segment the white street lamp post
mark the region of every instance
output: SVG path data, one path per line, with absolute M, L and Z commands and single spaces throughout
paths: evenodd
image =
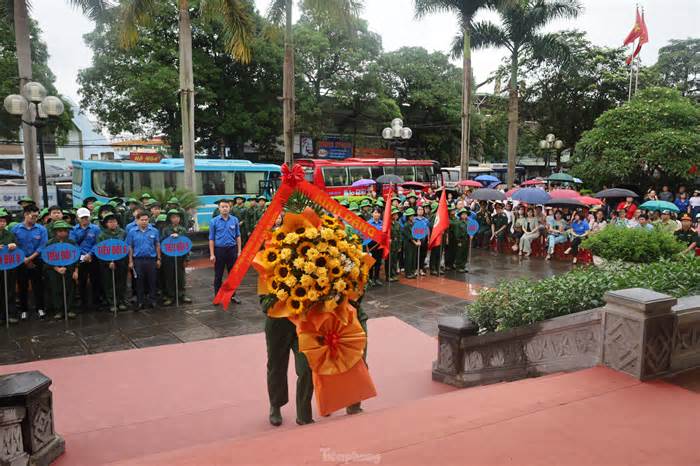
M 402 140 L 407 141 L 412 137 L 412 130 L 408 127 L 403 127 L 403 121 L 399 118 L 394 118 L 391 123 L 391 127 L 385 128 L 382 132 L 382 138 L 388 141 L 398 142 Z M 394 147 L 395 160 L 394 175 L 397 175 L 397 167 L 398 165 L 396 149 Z
M 550 150 L 554 149 L 556 151 L 561 150 L 564 145 L 563 141 L 556 139 L 555 135 L 549 132 L 544 139 L 539 141 L 539 147 L 543 150 Z M 549 169 L 549 154 L 548 152 L 545 161 L 545 167 Z

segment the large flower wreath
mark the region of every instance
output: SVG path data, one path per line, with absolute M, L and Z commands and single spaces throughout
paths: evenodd
M 320 413 L 324 415 L 356 402 L 377 395 L 362 358 L 366 342 L 366 335 L 357 318 L 357 311 L 352 304 L 363 294 L 374 259 L 363 251 L 358 237 L 347 233 L 343 222 L 325 214 L 320 215 L 309 207 L 301 213 L 285 213 L 282 225 L 271 232 L 263 249 L 256 254 L 252 264 L 259 273 L 258 292 L 266 303 L 268 317 L 288 318 L 296 325 L 300 349 L 306 356 L 313 374 L 316 397 Z

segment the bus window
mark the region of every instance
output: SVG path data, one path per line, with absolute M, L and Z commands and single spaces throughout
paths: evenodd
M 247 172 L 239 171 L 235 172 L 235 185 L 231 188 L 227 182 L 226 190 L 226 194 L 257 194 L 260 188 L 260 182 L 264 180 L 265 176 L 264 172 Z
M 398 166 L 397 169 L 396 174 L 404 180 L 404 182 L 415 181 L 414 167 L 408 166 Z
M 371 178 L 376 180 L 380 176 L 384 175 L 384 168 L 380 166 L 372 166 L 370 167 L 371 173 Z
M 74 186 L 78 187 L 82 186 L 83 178 L 83 172 L 81 167 L 74 166 L 73 171 L 72 182 Z
M 131 172 L 132 180 L 130 192 L 144 190 L 142 189 L 151 188 L 151 172 L 134 171 L 136 172 Z M 130 173 L 126 173 L 123 175 L 128 176 Z
M 350 180 L 350 184 L 362 179 L 367 179 L 371 177 L 371 173 L 370 172 L 369 167 L 348 167 L 349 174 Z
M 345 167 L 324 167 L 322 169 L 324 181 L 326 186 L 349 186 L 347 172 Z
M 176 188 L 184 185 L 184 172 L 167 171 L 163 171 L 163 182 L 165 188 Z
M 208 171 L 204 172 L 196 172 L 197 182 L 197 195 L 222 195 L 226 194 L 226 185 L 228 184 L 232 190 L 234 183 L 234 172 L 221 172 Z M 226 182 L 227 175 L 230 175 L 230 179 L 229 183 Z
M 304 168 L 304 174 L 305 180 L 311 183 L 313 183 L 313 168 L 305 167 Z
M 432 173 L 432 167 L 428 166 L 416 166 L 415 169 L 416 173 L 416 177 L 414 181 L 421 182 L 430 182 Z
M 93 171 L 93 180 L 92 178 L 93 191 L 100 196 L 109 197 L 122 197 L 126 195 L 124 181 L 124 175 L 131 175 L 127 172 L 113 172 L 102 170 Z

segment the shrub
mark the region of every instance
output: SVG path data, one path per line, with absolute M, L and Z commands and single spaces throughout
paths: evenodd
M 590 267 L 576 270 L 557 276 L 539 281 L 524 279 L 501 283 L 494 289 L 483 291 L 475 301 L 467 307 L 466 315 L 484 331 L 502 330 L 530 324 L 547 319 L 595 308 L 604 305 L 603 297 L 606 291 L 638 287 L 650 289 L 677 297 L 695 294 L 700 294 L 700 258 L 692 257 L 683 257 L 674 261 L 664 260 L 642 265 L 627 265 L 620 263 L 611 263 L 603 267 Z
M 191 191 L 184 188 L 176 189 L 171 188 L 159 189 L 153 189 L 146 187 L 130 193 L 128 197 L 139 199 L 142 194 L 147 192 L 164 207 L 168 200 L 173 197 L 177 197 L 182 208 L 186 210 L 198 207 L 200 204 L 198 196 Z
M 608 260 L 618 260 L 637 263 L 646 263 L 659 260 L 663 258 L 669 258 L 684 250 L 683 244 L 677 241 L 672 233 L 656 228 L 649 230 L 638 228 L 627 228 L 611 225 L 583 241 L 582 247 L 590 250 L 593 254 Z

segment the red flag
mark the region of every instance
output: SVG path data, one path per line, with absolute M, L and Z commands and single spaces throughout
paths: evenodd
M 643 21 L 642 17 L 639 12 L 639 10 L 637 7 L 636 14 L 635 23 L 632 29 L 625 39 L 623 43 L 624 46 L 634 42 L 637 39 L 641 37 L 642 33 L 642 27 Z
M 428 245 L 429 250 L 441 245 L 443 233 L 446 231 L 449 226 L 449 213 L 446 200 L 446 190 L 443 190 L 440 199 L 432 232 Z
M 637 13 L 637 20 L 634 28 L 630 35 L 636 30 L 638 31 L 636 35 L 630 42 L 632 42 L 638 38 L 639 40 L 636 48 L 632 55 L 626 59 L 626 63 L 629 65 L 632 61 L 640 52 L 643 44 L 647 43 L 649 39 L 647 26 L 645 22 L 644 13 L 640 16 L 638 11 Z M 624 43 L 627 45 L 628 41 Z
M 384 212 L 383 217 L 383 223 L 382 227 L 383 239 L 381 246 L 383 249 L 383 259 L 385 259 L 389 256 L 391 243 L 391 236 L 392 220 L 391 216 L 392 204 L 391 206 L 393 191 L 385 192 L 384 195 L 386 199 Z

